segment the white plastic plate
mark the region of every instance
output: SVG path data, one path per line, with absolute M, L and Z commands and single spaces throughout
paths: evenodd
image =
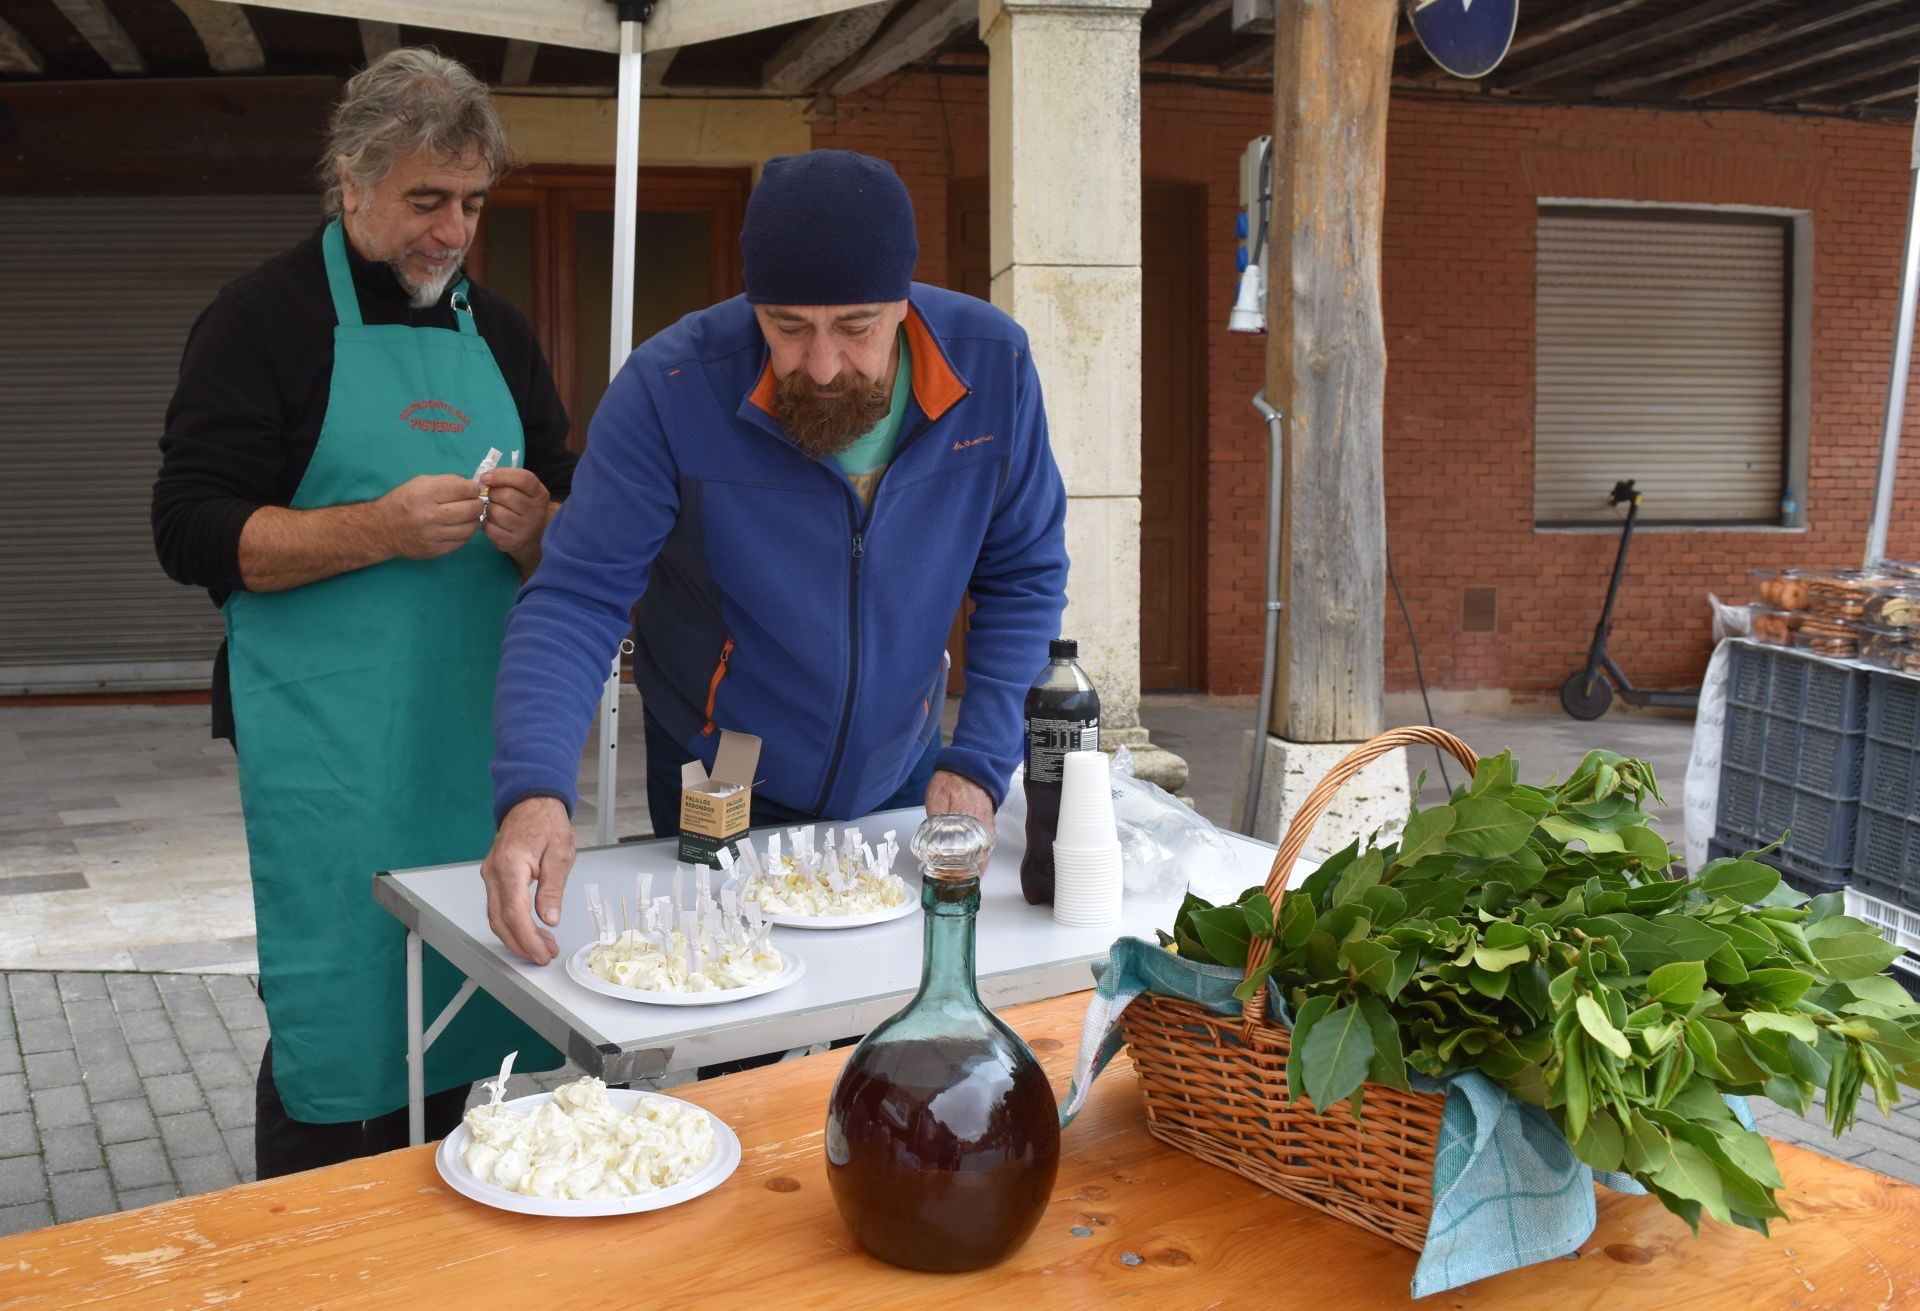
M 787 966 L 780 974 L 762 982 L 737 988 L 693 993 L 650 991 L 621 986 L 597 977 L 587 967 L 585 959 L 596 943 L 587 943 L 567 958 L 567 974 L 577 983 L 594 992 L 621 1000 L 664 1006 L 701 1006 L 722 1004 L 759 996 L 779 990 L 797 981 L 805 973 L 805 962 L 791 951 L 781 952 Z
M 811 930 L 849 929 L 894 921 L 916 913 L 921 909 L 918 889 L 909 884 L 909 895 L 901 905 L 877 912 L 857 915 L 806 916 L 769 914 L 765 917 L 767 922 L 775 926 Z
M 708 1116 L 714 1135 L 714 1151 L 705 1165 L 692 1176 L 670 1187 L 629 1197 L 588 1200 L 566 1200 L 536 1197 L 514 1192 L 477 1178 L 464 1162 L 464 1154 L 472 1135 L 464 1121 L 442 1142 L 436 1154 L 436 1165 L 442 1178 L 465 1197 L 499 1209 L 529 1215 L 567 1217 L 598 1217 L 639 1213 L 664 1208 L 690 1200 L 715 1189 L 734 1172 L 743 1157 L 738 1136 L 718 1117 L 698 1107 Z M 622 1113 L 630 1112 L 643 1097 L 690 1105 L 678 1099 L 640 1090 L 609 1088 L 606 1095 L 610 1103 Z M 552 1097 L 549 1092 L 506 1101 L 504 1105 L 524 1115 Z

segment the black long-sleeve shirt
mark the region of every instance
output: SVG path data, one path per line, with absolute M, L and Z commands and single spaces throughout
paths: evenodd
M 152 498 L 152 526 L 160 565 L 178 582 L 206 587 L 216 605 L 244 586 L 239 567 L 239 541 L 245 521 L 260 505 L 289 506 L 315 450 L 329 400 L 335 320 L 318 229 L 311 237 L 224 287 L 190 330 L 160 446 L 162 459 Z M 476 283 L 468 291 L 476 329 L 488 345 L 514 400 L 525 432 L 525 463 L 558 502 L 569 493 L 575 458 L 566 445 L 569 422 L 530 324 L 509 302 Z M 363 260 L 348 242 L 348 259 L 365 323 L 457 329 L 447 293 L 431 308 L 415 309 L 388 265 Z M 216 657 L 213 685 L 213 734 L 232 737 L 224 644 Z

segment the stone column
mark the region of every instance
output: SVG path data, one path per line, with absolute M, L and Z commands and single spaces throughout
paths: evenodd
M 1027 329 L 1043 387 L 1052 441 L 1068 492 L 1066 538 L 1072 564 L 1063 634 L 1079 641 L 1081 663 L 1101 693 L 1103 746 L 1131 745 L 1141 774 L 1173 787 L 1185 782 L 1185 762 L 1150 745 L 1139 717 L 1140 457 L 1141 398 L 1140 139 L 1140 23 L 1148 0 L 981 0 L 980 27 L 990 58 L 991 300 Z

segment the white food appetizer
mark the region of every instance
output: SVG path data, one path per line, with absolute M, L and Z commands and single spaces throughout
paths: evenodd
M 635 889 L 640 911 L 637 925 L 622 899 L 623 928 L 616 929 L 612 911 L 604 904 L 597 884 L 587 885 L 587 900 L 598 938 L 585 957 L 585 969 L 595 977 L 618 986 L 655 993 L 690 993 L 732 990 L 764 982 L 783 974 L 789 963 L 770 943 L 770 928 L 754 902 L 743 903 L 730 885 L 714 893 L 708 868 L 696 867 L 691 899 L 686 898 L 683 871 L 676 866 L 669 895 L 653 898 L 651 873 L 638 874 Z
M 738 988 L 775 978 L 786 969 L 786 961 L 777 951 L 750 938 L 737 944 L 722 940 L 718 951 L 696 947 L 689 953 L 687 936 L 679 930 L 672 931 L 664 944 L 636 929 L 620 933 L 612 944 L 596 945 L 588 954 L 585 967 L 596 977 L 616 985 L 652 992 L 705 992 Z
M 902 906 L 911 895 L 906 883 L 891 871 L 899 850 L 894 830 L 886 832 L 877 848 L 863 841 L 859 828 L 848 827 L 836 848 L 834 829 L 826 829 L 823 844 L 816 846 L 813 825 L 791 830 L 792 853 L 782 853 L 780 833 L 770 834 L 764 859 L 750 844 L 744 844 L 737 869 L 742 878 L 741 894 L 769 915 L 823 918 L 872 915 Z
M 550 1100 L 523 1116 L 497 1102 L 469 1110 L 464 1118 L 471 1135 L 463 1155 L 464 1164 L 480 1180 L 523 1195 L 562 1200 L 616 1199 L 654 1192 L 684 1181 L 700 1171 L 713 1156 L 715 1141 L 711 1122 L 705 1111 L 673 1099 L 643 1097 L 624 1115 L 610 1104 L 602 1080 L 584 1077 L 555 1089 Z

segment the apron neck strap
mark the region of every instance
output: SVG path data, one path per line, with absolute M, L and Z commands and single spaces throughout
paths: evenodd
M 463 277 L 451 292 L 449 300 L 460 334 L 478 337 L 477 329 L 469 300 L 469 280 Z
M 328 283 L 336 314 L 337 323 L 342 326 L 357 327 L 362 325 L 362 319 L 347 257 L 345 237 L 341 218 L 337 215 L 328 225 L 323 234 L 322 244 Z
M 338 323 L 342 326 L 360 327 L 363 323 L 351 274 L 342 221 L 337 215 L 325 229 L 322 241 L 328 283 Z M 469 280 L 463 277 L 450 294 L 450 302 L 460 334 L 478 336 L 469 300 Z

